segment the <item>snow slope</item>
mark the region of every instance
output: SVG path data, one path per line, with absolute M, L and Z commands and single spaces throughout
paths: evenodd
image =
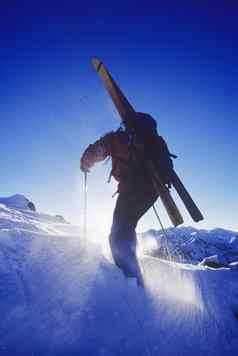
M 145 256 L 141 260 L 147 287 L 145 292 L 136 286 L 133 279 L 128 280 L 101 251 L 98 245 L 88 240 L 86 245 L 80 234 L 80 229 L 64 222 L 59 218 L 21 208 L 20 210 L 1 204 L 0 211 L 0 356 L 57 356 L 86 355 L 99 356 L 190 355 L 235 355 L 238 351 L 238 269 L 221 268 L 217 270 L 197 265 L 182 264 Z

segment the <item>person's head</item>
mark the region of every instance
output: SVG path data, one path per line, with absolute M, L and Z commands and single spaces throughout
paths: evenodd
M 135 114 L 130 115 L 128 119 L 123 119 L 122 123 L 125 128 L 129 130 L 132 130 L 135 126 L 138 120 L 140 120 L 140 122 L 146 122 L 146 123 L 151 125 L 152 130 L 155 132 L 157 132 L 157 125 L 156 121 L 152 118 L 152 116 L 146 113 L 138 112 L 133 113 Z
M 134 126 L 134 119 L 130 118 L 129 120 L 125 119 L 122 120 L 122 126 L 127 130 L 132 130 Z

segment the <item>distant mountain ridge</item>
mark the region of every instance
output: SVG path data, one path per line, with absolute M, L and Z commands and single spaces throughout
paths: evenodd
M 198 264 L 207 259 L 208 259 L 219 266 L 228 266 L 233 263 L 238 263 L 238 232 L 233 231 L 220 228 L 215 228 L 210 230 L 202 229 L 196 229 L 195 227 L 187 226 L 182 226 L 177 228 L 169 228 L 165 230 L 165 236 L 162 230 L 156 230 L 152 229 L 142 234 L 138 234 L 139 239 L 139 249 L 145 254 L 161 258 L 168 259 L 168 258 L 178 262 L 194 264 Z M 21 194 L 16 194 L 9 197 L 0 197 L 0 207 L 8 209 L 23 211 L 31 211 L 36 212 L 35 204 L 23 195 Z M 66 223 L 65 219 L 61 216 L 56 215 L 54 218 L 55 223 Z M 34 219 L 39 216 L 40 219 L 52 220 L 51 217 L 45 214 L 39 214 L 34 217 Z
M 10 208 L 21 209 L 29 209 L 33 211 L 37 211 L 36 210 L 35 204 L 25 197 L 24 195 L 20 194 L 16 194 L 9 197 L 0 197 L 0 204 L 2 204 Z
M 196 264 L 202 262 L 206 257 L 215 256 L 226 265 L 238 261 L 238 232 L 222 229 L 224 228 L 216 228 L 211 230 L 201 229 L 197 229 L 193 227 L 182 227 L 176 228 L 170 228 L 165 230 L 165 236 L 162 230 L 150 230 L 140 235 L 142 248 L 146 254 L 151 254 L 154 256 L 167 258 L 169 253 L 175 261 Z

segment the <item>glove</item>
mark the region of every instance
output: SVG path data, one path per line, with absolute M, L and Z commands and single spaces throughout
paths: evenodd
M 90 172 L 90 169 L 93 165 L 94 159 L 92 149 L 92 147 L 94 146 L 90 145 L 89 146 L 85 151 L 82 156 L 80 163 L 80 167 L 82 171 L 87 173 Z
M 90 171 L 91 165 L 87 159 L 81 158 L 80 164 L 80 168 L 82 172 L 87 173 L 91 172 Z
M 83 172 L 89 172 L 92 166 L 97 162 L 99 162 L 105 159 L 107 155 L 107 152 L 104 145 L 101 141 L 103 140 L 101 139 L 92 144 L 90 144 L 85 151 L 82 156 L 81 161 L 80 167 Z

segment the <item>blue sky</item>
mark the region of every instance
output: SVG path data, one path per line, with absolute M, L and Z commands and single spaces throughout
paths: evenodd
M 39 210 L 63 215 L 72 222 L 82 224 L 83 178 L 79 168 L 80 157 L 85 147 L 106 132 L 118 128 L 119 118 L 90 62 L 93 56 L 102 59 L 133 105 L 137 110 L 147 112 L 156 118 L 159 131 L 166 139 L 172 152 L 179 156 L 175 163 L 176 170 L 205 215 L 205 221 L 198 224 L 193 223 L 177 198 L 185 218 L 185 224 L 208 228 L 219 226 L 238 230 L 237 213 L 238 192 L 236 184 L 238 180 L 237 155 L 238 106 L 237 101 L 238 78 L 237 65 L 237 7 L 231 3 L 210 1 L 196 6 L 190 2 L 175 2 L 168 6 L 165 1 L 138 2 L 121 2 L 116 6 L 111 2 L 90 2 L 90 8 L 78 2 L 65 1 L 51 2 L 47 6 L 18 1 L 5 6 L 1 5 L 0 26 L 1 33 L 0 44 L 1 99 L 0 112 L 1 154 L 0 158 L 1 176 L 1 196 L 17 193 L 23 193 L 35 202 Z M 107 185 L 106 181 L 110 170 L 110 164 L 100 164 L 89 175 L 89 214 L 92 225 L 106 231 L 110 227 L 112 212 L 116 200 L 110 197 L 116 189 L 116 184 Z M 158 227 L 152 211 L 139 224 L 139 230 Z M 165 225 L 169 227 L 169 220 L 159 202 L 158 208 Z

